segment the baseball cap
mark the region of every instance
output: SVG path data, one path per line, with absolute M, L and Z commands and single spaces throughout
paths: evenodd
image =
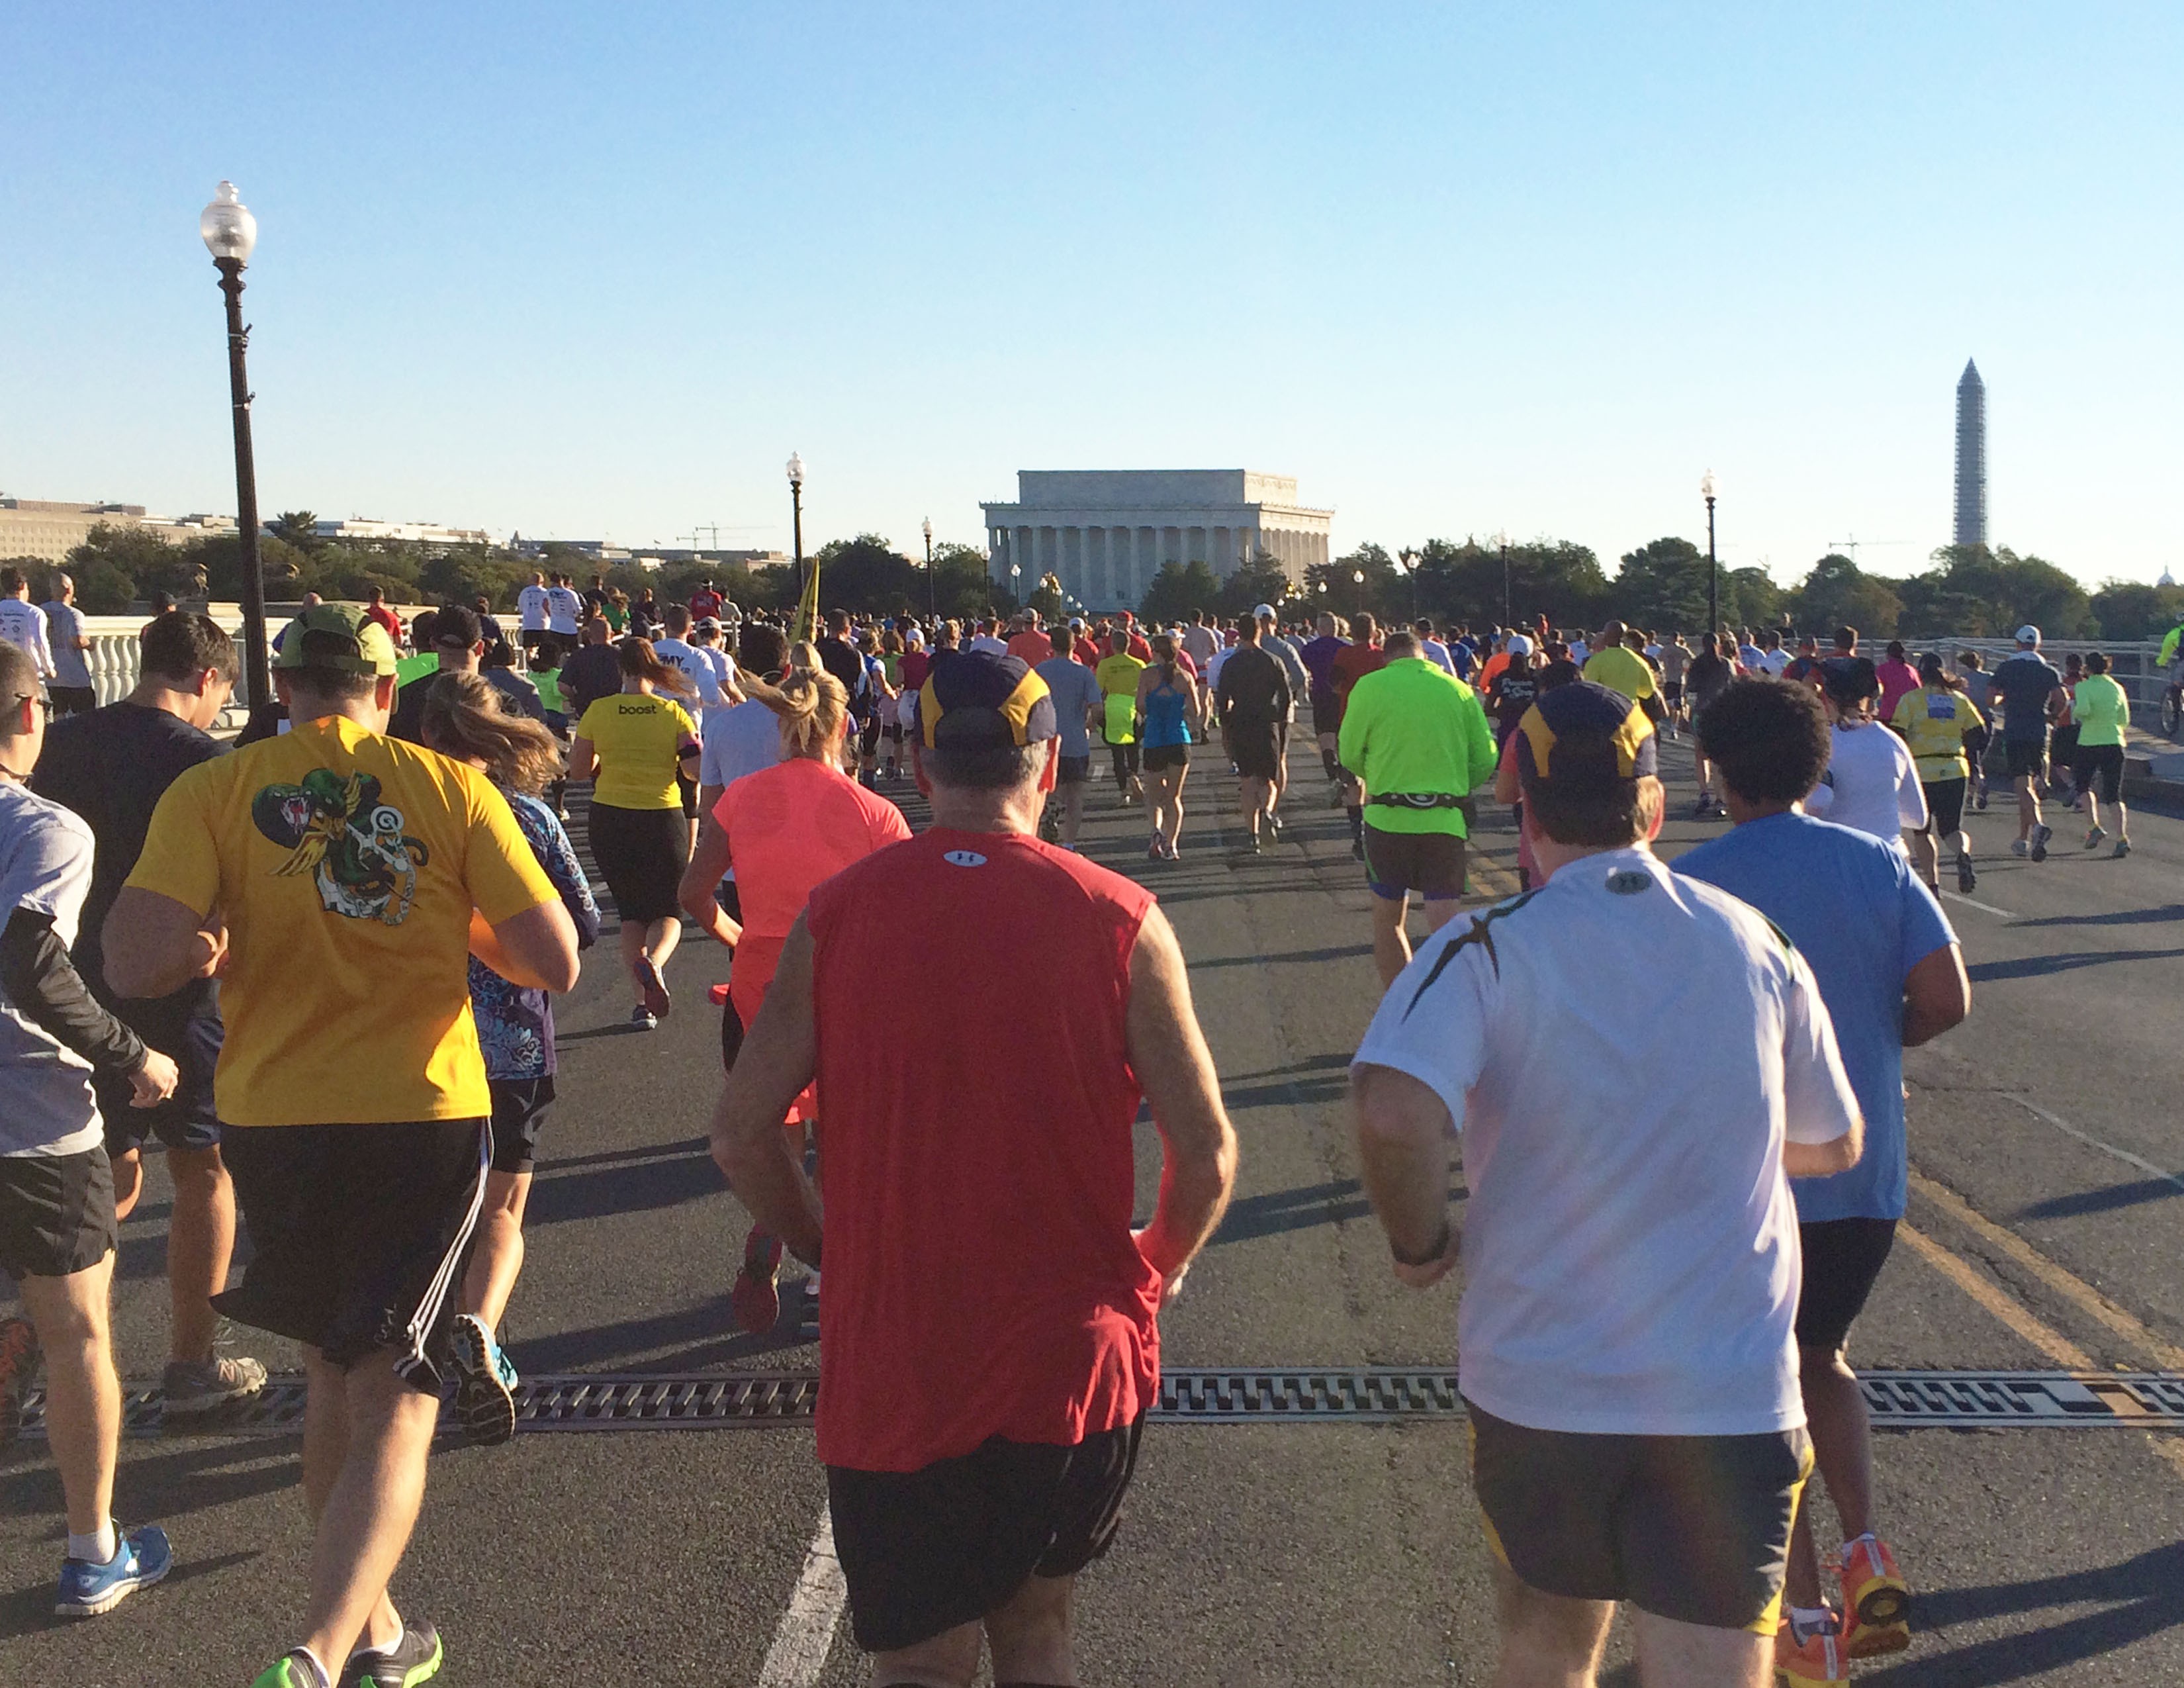
M 1053 738 L 1058 731 L 1055 705 L 1045 680 L 1019 658 L 983 652 L 964 652 L 937 663 L 921 689 L 919 714 L 922 742 L 928 749 L 948 744 L 970 746 L 1027 745 Z
M 1254 619 L 1276 619 L 1276 612 L 1271 604 L 1261 603 L 1252 611 Z
M 716 632 L 722 630 L 722 623 L 719 618 L 712 616 L 705 616 L 698 618 L 694 624 L 696 628 Z
M 2026 644 L 2038 644 L 2042 637 L 2039 627 L 2027 624 L 2019 627 L 2014 635 L 2017 643 Z
M 358 605 L 324 603 L 304 609 L 289 622 L 270 665 L 276 669 L 296 670 L 310 667 L 377 677 L 397 672 L 397 655 L 388 633 Z M 306 644 L 317 635 L 317 649 L 306 656 Z
M 1597 682 L 1578 680 L 1543 693 L 1519 721 L 1518 734 L 1519 771 L 1534 782 L 1584 788 L 1655 775 L 1658 766 L 1658 738 L 1642 708 L 1622 694 Z
M 1531 655 L 1534 648 L 1532 640 L 1522 633 L 1513 633 L 1507 637 L 1504 645 L 1505 651 L 1512 656 Z
M 448 605 L 437 612 L 432 643 L 453 650 L 467 649 L 482 638 L 482 626 L 476 614 L 466 606 Z

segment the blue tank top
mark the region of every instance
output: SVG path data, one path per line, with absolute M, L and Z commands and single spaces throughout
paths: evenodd
M 1149 691 L 1143 704 L 1144 724 L 1141 743 L 1145 748 L 1162 748 L 1189 745 L 1192 741 L 1184 719 L 1186 699 L 1182 690 L 1165 686 Z

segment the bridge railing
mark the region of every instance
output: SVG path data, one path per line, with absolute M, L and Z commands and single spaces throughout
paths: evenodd
M 2168 682 L 2168 674 L 2158 663 L 2160 641 L 2048 640 L 2041 645 L 2042 654 L 2060 671 L 2068 655 L 2103 652 L 2110 659 L 2112 677 L 2121 684 L 2131 701 L 2134 725 L 2152 728 L 2156 723 L 2160 700 Z M 1988 673 L 2017 651 L 2014 640 L 1988 638 L 1906 639 L 1906 649 L 1914 655 L 1931 649 L 1953 663 L 1957 652 L 1969 649 L 1981 654 Z

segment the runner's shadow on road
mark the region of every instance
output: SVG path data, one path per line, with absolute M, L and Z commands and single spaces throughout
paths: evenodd
M 0 1596 L 0 1641 L 43 1631 L 77 1628 L 84 1620 L 57 1616 L 53 1608 L 56 1589 L 51 1581 Z M 176 1585 L 256 1559 L 259 1550 L 240 1551 L 205 1559 L 185 1560 L 179 1557 L 174 1568 L 153 1591 L 142 1592 L 133 1598 L 164 1598 L 158 1591 L 171 1591 Z
M 642 1374 L 684 1373 L 749 1360 L 807 1345 L 814 1339 L 802 1333 L 803 1297 L 784 1284 L 783 1314 L 774 1330 L 759 1335 L 738 1331 L 727 1295 L 666 1314 L 510 1340 L 510 1356 L 527 1375 L 602 1370 Z
M 1905 1685 L 1937 1681 L 1998 1685 L 2024 1680 L 2113 1652 L 2184 1622 L 2184 1543 L 2154 1549 L 2112 1566 L 2017 1583 L 1919 1593 L 1914 1618 L 1924 1633 L 1925 1655 L 1877 1672 L 1862 1673 L 1858 1680 Z M 2107 1607 L 2042 1628 L 1999 1636 L 1945 1652 L 1936 1651 L 1944 1640 L 1931 1634 L 1952 1625 L 2054 1607 L 2099 1602 Z
M 564 1173 L 558 1169 L 572 1162 L 554 1162 L 534 1178 L 526 1212 L 526 1225 L 594 1219 L 668 1208 L 726 1192 L 728 1187 L 706 1148 L 701 1144 L 638 1151 L 646 1158 L 612 1160 L 583 1171 Z
M 1372 955 L 1372 945 L 1368 943 L 1285 953 L 1246 955 L 1191 961 L 1189 965 L 1193 972 L 1261 964 L 1315 963 Z
M 2175 1182 L 2165 1178 L 2148 1178 L 2038 1201 L 2021 1209 L 2024 1217 L 2031 1218 L 2061 1218 L 2115 1211 L 2149 1201 L 2175 1198 L 2183 1192 Z
M 2133 925 L 2165 923 L 2184 919 L 2184 904 L 2171 904 L 2157 907 L 2106 913 L 2059 916 L 2030 919 L 2020 918 L 2012 922 L 2017 929 L 2061 927 Z
M 2109 963 L 2145 961 L 2184 958 L 2184 948 L 2158 950 L 2118 950 L 2076 952 L 1977 963 L 1966 969 L 1969 976 L 1975 983 L 1988 983 L 2027 978 L 2042 978 Z

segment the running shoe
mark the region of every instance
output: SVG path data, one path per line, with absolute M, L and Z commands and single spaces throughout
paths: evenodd
M 1988 807 L 1988 792 L 1983 788 L 1977 792 L 1975 800 L 1975 810 L 1985 811 Z
M 1267 825 L 1274 838 L 1279 838 L 1282 834 L 1283 824 L 1279 816 L 1270 814 L 1267 817 Z
M 1342 793 L 1339 787 L 1331 788 L 1329 794 L 1329 808 L 1333 809 L 1340 809 L 1345 806 Z
M 1163 839 L 1156 834 L 1149 839 L 1146 853 L 1149 859 L 1158 861 L 1163 857 Z
M 1354 838 L 1351 850 L 1354 859 L 1362 862 L 1365 860 L 1365 850 L 1362 838 Z
M 655 1018 L 666 1018 L 671 1011 L 671 998 L 658 965 L 647 955 L 639 957 L 636 970 L 637 978 L 644 995 L 643 1007 Z
M 2084 848 L 2088 850 L 2095 850 L 2107 837 L 2104 829 L 2098 826 L 2093 826 L 2087 830 L 2084 843 Z
M 632 1008 L 628 1022 L 632 1028 L 648 1032 L 657 1030 L 658 1018 L 642 1003 Z
M 262 1362 L 252 1357 L 215 1355 L 206 1361 L 170 1362 L 164 1369 L 162 1388 L 164 1415 L 171 1418 L 204 1413 L 257 1395 L 265 1386 L 268 1373 Z
M 35 1329 L 25 1318 L 12 1317 L 0 1321 L 0 1446 L 10 1441 L 19 1434 L 25 1401 L 39 1362 L 40 1348 Z
M 1867 1658 L 1904 1651 L 1910 1644 L 1908 1618 L 1911 1597 L 1887 1546 L 1870 1532 L 1843 1546 L 1840 1566 L 1843 1600 L 1843 1652 L 1847 1658 Z
M 311 1657 L 301 1648 L 285 1654 L 256 1679 L 251 1688 L 326 1688 L 327 1680 Z
M 1707 794 L 1702 793 L 1695 803 L 1691 813 L 1692 818 L 1701 820 L 1709 818 L 1712 806 L 1712 798 Z
M 2047 859 L 2048 841 L 2053 838 L 2053 828 L 2044 823 L 2036 823 L 2031 834 L 2029 850 L 2031 859 L 2036 862 L 2043 862 Z
M 1791 1619 L 1785 1613 L 1777 1633 L 1774 1664 L 1776 1671 L 1793 1688 L 1808 1688 L 1808 1685 L 1836 1684 L 1850 1680 L 1850 1664 L 1835 1623 L 1799 1638 Z
M 763 1334 L 772 1331 L 779 1319 L 781 1308 L 777 1283 L 783 1248 L 780 1240 L 755 1227 L 747 1238 L 743 1265 L 731 1292 L 731 1306 L 738 1328 L 749 1334 Z
M 117 1530 L 118 1544 L 114 1557 L 103 1565 L 74 1558 L 64 1559 L 54 1610 L 58 1616 L 83 1618 L 103 1613 L 140 1589 L 153 1585 L 166 1577 L 172 1566 L 171 1549 L 163 1529 L 148 1524 L 133 1531 Z
M 2029 845 L 2025 838 L 2020 838 L 2013 841 L 2010 847 L 2010 852 L 2014 856 L 2020 858 L 2027 857 L 2030 853 Z
M 411 1621 L 391 1649 L 352 1652 L 335 1688 L 412 1688 L 437 1674 L 443 1663 L 443 1648 L 435 1629 L 430 1624 Z
M 452 1361 L 458 1377 L 454 1407 L 466 1432 L 481 1445 L 499 1446 L 512 1439 L 517 1421 L 514 1392 L 519 1381 L 518 1373 L 484 1321 L 474 1314 L 461 1314 L 454 1320 L 449 1340 Z
M 1968 852 L 1960 850 L 1957 853 L 1955 864 L 1958 892 L 1969 895 L 1976 887 L 1977 877 L 1972 861 Z
M 2120 860 L 2128 855 L 2131 847 L 2127 838 L 2119 838 L 2111 854 L 2113 859 Z

